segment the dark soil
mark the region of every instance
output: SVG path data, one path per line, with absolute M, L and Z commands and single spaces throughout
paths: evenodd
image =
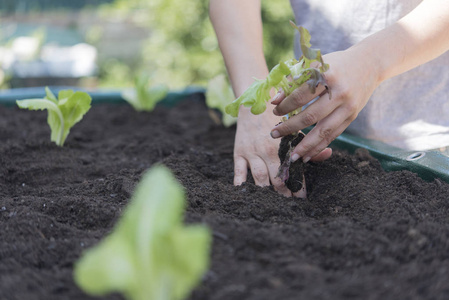
M 185 188 L 188 200 L 186 219 L 188 223 L 206 223 L 213 231 L 212 265 L 200 285 L 193 293 L 190 299 L 256 299 L 449 299 L 449 185 L 439 180 L 425 182 L 409 171 L 384 172 L 377 161 L 362 150 L 352 156 L 338 151 L 326 162 L 306 164 L 308 200 L 285 198 L 268 187 L 262 188 L 249 182 L 237 187 L 233 186 L 233 148 L 235 128 L 227 129 L 213 124 L 202 101 L 191 99 L 172 109 L 159 107 L 152 113 L 136 113 L 129 106 L 97 105 L 73 128 L 63 149 L 51 143 L 45 112 L 31 112 L 0 106 L 0 299 L 12 300 L 92 299 L 77 288 L 72 279 L 72 266 L 83 250 L 96 244 L 112 227 L 119 217 L 142 173 L 157 162 L 162 162 L 171 169 Z M 118 295 L 111 295 L 103 299 L 123 299 Z

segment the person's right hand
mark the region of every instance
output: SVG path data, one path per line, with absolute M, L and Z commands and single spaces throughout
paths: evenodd
M 302 111 L 273 129 L 271 134 L 273 138 L 279 138 L 315 124 L 316 125 L 291 153 L 291 160 L 302 158 L 305 163 L 317 155 L 348 127 L 367 103 L 371 95 L 380 83 L 378 74 L 377 57 L 369 56 L 365 47 L 353 47 L 348 50 L 330 53 L 324 56 L 324 60 L 331 67 L 323 74 L 332 93 L 332 97 L 325 92 L 325 88 L 320 84 L 316 89 L 315 93 L 311 93 L 307 84 L 304 84 L 287 97 L 280 93 L 272 103 L 276 105 L 274 114 L 281 116 L 305 105 L 317 97 L 319 98 Z

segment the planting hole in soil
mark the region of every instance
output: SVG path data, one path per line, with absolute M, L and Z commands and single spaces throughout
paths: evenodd
M 137 112 L 128 105 L 94 105 L 81 121 L 72 128 L 62 148 L 51 142 L 46 112 L 20 110 L 16 107 L 0 107 L 0 267 L 0 299 L 41 300 L 66 299 L 124 299 L 117 294 L 94 298 L 84 294 L 75 284 L 72 276 L 73 266 L 84 250 L 95 245 L 109 233 L 121 215 L 143 173 L 158 162 L 168 167 L 185 189 L 187 205 L 185 223 L 207 225 L 212 231 L 211 265 L 201 282 L 188 299 L 250 299 L 254 300 L 297 299 L 449 299 L 449 184 L 437 179 L 428 183 L 409 171 L 385 172 L 378 161 L 362 149 L 353 154 L 336 151 L 330 159 L 321 163 L 309 162 L 303 166 L 309 194 L 307 200 L 282 197 L 270 187 L 257 187 L 249 176 L 247 183 L 233 187 L 233 152 L 235 127 L 227 128 L 217 125 L 211 120 L 202 95 L 194 95 L 172 108 L 157 106 L 153 113 Z

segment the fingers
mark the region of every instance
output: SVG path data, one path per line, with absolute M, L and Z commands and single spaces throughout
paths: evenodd
M 279 193 L 286 197 L 291 197 L 292 195 L 291 191 L 287 188 L 284 182 L 279 178 L 277 176 L 278 171 L 280 163 L 279 160 L 270 160 L 266 162 L 268 167 L 269 172 L 270 180 L 275 190 Z
M 266 165 L 264 161 L 260 157 L 254 156 L 249 159 L 249 163 L 245 158 L 238 156 L 234 158 L 234 185 L 240 185 L 244 182 L 246 182 L 248 170 L 248 163 L 251 170 L 251 174 L 254 180 L 256 185 L 261 186 L 266 186 L 270 185 L 270 178 L 268 170 Z
M 291 154 L 292 160 L 296 160 L 302 158 L 305 163 L 313 158 L 318 161 L 329 158 L 331 154 L 330 150 L 325 150 L 327 146 L 347 128 L 351 122 L 355 119 L 356 115 L 350 105 L 340 106 L 334 101 L 329 101 L 325 95 L 324 95 L 300 113 L 272 129 L 271 136 L 274 138 L 284 136 L 298 131 L 316 123 L 316 125 L 296 147 Z
M 272 137 L 275 138 L 281 137 L 292 133 L 297 132 L 305 128 L 315 124 L 320 120 L 324 118 L 334 111 L 336 107 L 337 103 L 333 101 L 329 101 L 327 96 L 325 94 L 303 111 L 296 115 L 292 117 L 288 120 L 278 125 L 272 129 L 271 134 Z M 288 100 L 286 98 L 281 104 Z
M 270 157 L 265 157 L 265 159 L 258 157 L 250 159 L 251 173 L 254 179 L 256 185 L 261 186 L 267 186 L 271 183 L 276 191 L 283 195 L 287 197 L 291 197 L 291 191 L 287 188 L 285 184 L 281 179 L 276 177 L 278 171 L 279 165 L 279 161 L 274 159 Z
M 246 159 L 240 156 L 236 156 L 235 158 L 234 156 L 234 185 L 238 186 L 239 185 L 240 185 L 247 180 L 247 172 L 248 168 Z
M 255 157 L 250 159 L 249 164 L 250 164 L 251 174 L 255 182 L 255 184 L 262 187 L 271 185 L 270 184 L 270 179 L 267 167 L 265 163 L 262 159 L 258 157 Z
M 292 192 L 287 188 L 284 182 L 282 182 L 282 180 L 276 177 L 276 178 L 273 179 L 272 183 L 275 190 L 276 191 L 282 195 L 286 197 L 290 197 L 292 196 Z
M 318 155 L 322 156 L 329 155 L 322 151 L 337 137 L 348 127 L 351 121 L 347 119 L 338 126 L 332 127 L 333 122 L 332 118 L 327 118 L 315 126 L 306 136 L 296 147 L 292 152 L 291 156 L 293 160 L 297 159 L 302 158 L 304 162 L 308 162 L 312 158 Z
M 280 163 L 278 155 L 279 140 L 272 139 L 268 134 L 273 125 L 279 122 L 279 118 L 273 115 L 269 110 L 260 115 L 247 114 L 239 117 L 234 146 L 234 184 L 239 185 L 247 180 L 249 168 L 256 185 L 261 186 L 267 186 L 271 183 L 276 191 L 286 196 L 291 196 L 291 193 L 280 179 L 276 177 Z
M 249 159 L 249 164 L 251 171 L 251 173 L 256 185 L 261 186 L 270 186 L 270 181 L 275 190 L 286 197 L 291 197 L 291 192 L 280 179 L 276 177 L 279 165 L 279 161 L 271 161 L 265 162 L 259 157 L 255 156 Z M 242 157 L 238 156 L 234 160 L 234 185 L 240 185 L 247 180 L 248 166 L 247 160 Z
M 307 84 L 303 84 L 303 85 L 296 89 L 288 96 L 283 99 L 280 97 L 283 100 L 272 103 L 277 105 L 272 112 L 276 115 L 281 116 L 291 112 L 299 108 L 300 107 L 305 105 L 325 91 L 325 87 L 321 85 L 318 86 L 313 94 L 311 93 Z
M 277 105 L 282 102 L 285 98 L 285 94 L 283 90 L 281 88 L 278 92 L 273 98 L 271 102 L 271 104 L 276 105 Z
M 326 160 L 331 157 L 332 153 L 332 149 L 330 148 L 325 148 L 325 149 L 321 151 L 321 152 L 314 156 L 312 156 L 311 161 L 320 162 Z

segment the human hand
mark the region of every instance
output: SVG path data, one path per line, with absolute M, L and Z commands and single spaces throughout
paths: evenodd
M 249 108 L 241 107 L 240 109 L 234 147 L 234 185 L 240 185 L 247 180 L 248 168 L 250 170 L 256 185 L 261 186 L 270 186 L 270 181 L 276 191 L 287 197 L 291 197 L 291 193 L 280 179 L 276 177 L 280 163 L 277 152 L 280 140 L 275 140 L 270 137 L 270 131 L 273 126 L 279 122 L 279 117 L 272 114 L 271 109 L 268 109 L 263 113 L 259 115 L 253 115 Z
M 331 67 L 324 74 L 332 95 L 331 99 L 325 88 L 320 84 L 313 95 L 305 83 L 286 98 L 282 92 L 275 96 L 272 104 L 276 105 L 273 111 L 274 115 L 282 116 L 308 103 L 318 96 L 316 101 L 311 104 L 303 111 L 277 126 L 272 128 L 271 135 L 275 139 L 303 129 L 314 124 L 317 124 L 296 147 L 291 154 L 292 161 L 302 158 L 305 163 L 318 155 L 337 137 L 342 133 L 357 116 L 367 102 L 374 90 L 379 84 L 377 68 L 374 61 L 367 58 L 363 51 L 355 47 L 344 51 L 336 52 L 323 56 L 324 61 Z
M 272 139 L 269 133 L 273 125 L 279 122 L 279 118 L 271 113 L 271 109 L 268 109 L 260 115 L 253 115 L 249 108 L 241 107 L 240 109 L 234 148 L 234 185 L 240 185 L 247 180 L 248 169 L 250 169 L 256 185 L 263 186 L 267 186 L 271 183 L 276 191 L 287 197 L 291 197 L 292 194 L 283 181 L 277 177 L 280 161 L 278 156 L 279 140 Z M 327 148 L 318 155 L 313 158 L 314 161 L 321 161 L 330 157 L 332 152 L 330 148 Z M 306 186 L 303 182 L 303 189 L 294 194 L 295 197 L 306 198 Z

